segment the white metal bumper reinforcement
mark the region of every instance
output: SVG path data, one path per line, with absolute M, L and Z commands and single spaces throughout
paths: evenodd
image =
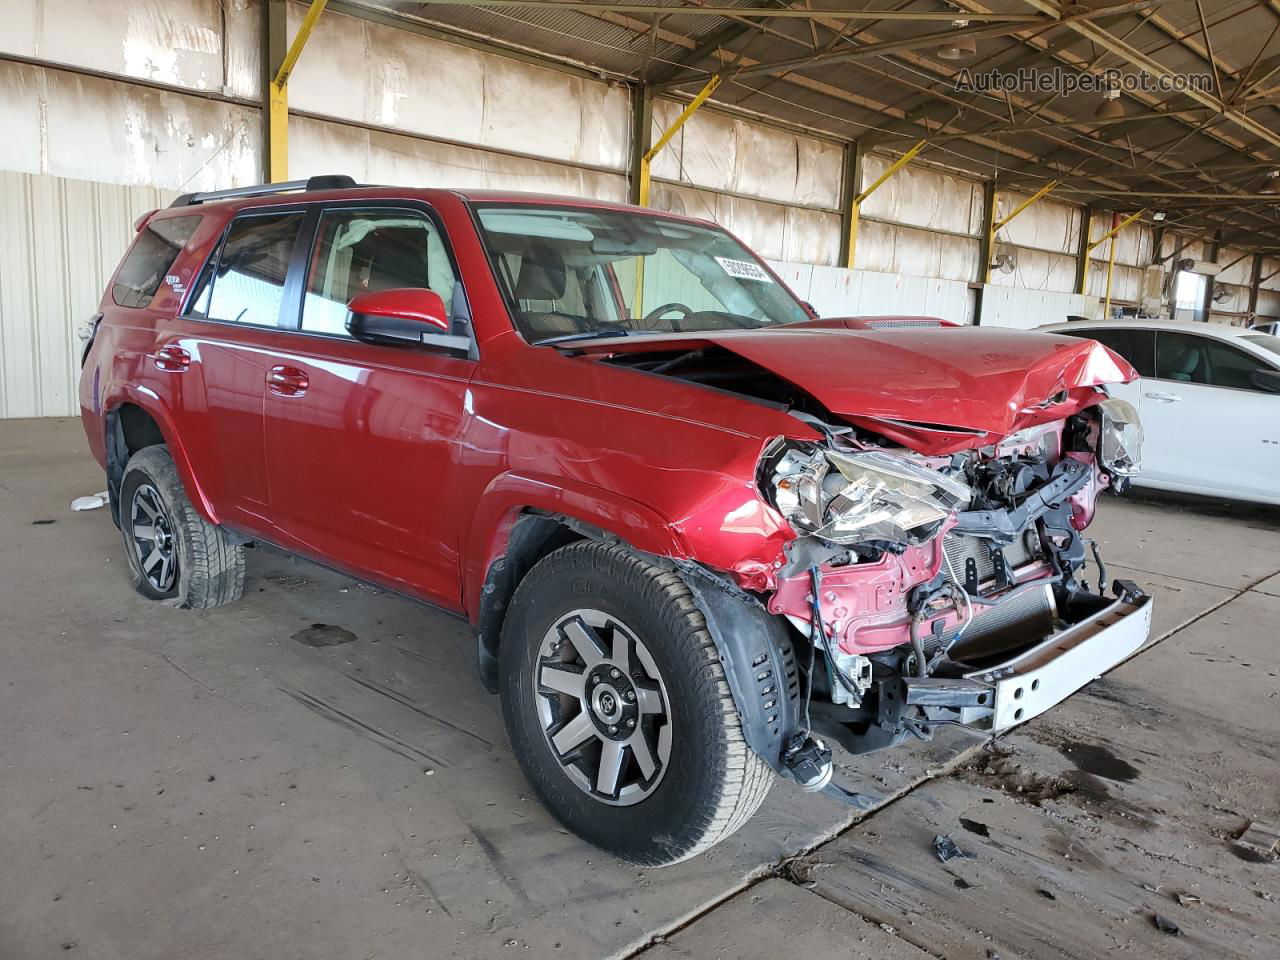
M 1119 599 L 1081 621 L 1057 633 L 1005 663 L 967 674 L 963 679 L 908 680 L 905 702 L 925 706 L 959 707 L 961 723 L 995 732 L 1012 727 L 1043 713 L 1138 650 L 1149 637 L 1153 607 L 1152 599 L 1145 595 L 1134 602 Z

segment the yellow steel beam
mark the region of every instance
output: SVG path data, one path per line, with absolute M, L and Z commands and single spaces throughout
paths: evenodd
M 1088 253 L 1097 247 L 1111 238 L 1140 217 L 1147 211 L 1145 207 L 1127 217 L 1111 228 L 1108 232 L 1088 246 Z
M 650 168 L 652 159 L 664 148 L 681 128 L 705 102 L 720 84 L 721 79 L 718 74 L 712 76 L 691 102 L 687 105 L 653 145 L 645 152 L 640 161 L 638 198 L 640 206 L 648 206 L 650 193 L 651 179 Z
M 269 157 L 268 170 L 271 183 L 289 180 L 288 149 L 288 102 L 287 87 L 289 78 L 319 18 L 327 5 L 328 0 L 313 0 L 269 87 L 268 94 L 268 145 Z
M 1006 225 L 1032 205 L 1044 197 L 1060 184 L 1060 180 L 1052 180 L 1047 183 L 1005 217 L 993 223 L 993 229 L 998 230 Z
M 312 0 L 304 19 L 279 68 L 273 81 L 276 86 L 285 87 L 292 72 L 319 18 L 327 5 L 328 0 Z
M 996 219 L 995 210 L 998 193 L 992 194 L 992 209 L 988 213 L 988 228 L 987 247 L 988 253 L 987 262 L 984 266 L 984 283 L 990 283 L 991 275 L 991 255 L 993 255 L 998 231 L 1009 223 L 1032 205 L 1044 197 L 1060 184 L 1061 180 L 1051 180 L 1033 194 L 1005 217 L 1001 219 Z
M 870 185 L 853 198 L 850 206 L 848 254 L 846 266 L 851 270 L 854 265 L 860 216 L 860 206 L 865 200 L 920 153 L 928 144 L 927 140 L 921 139 L 896 160 Z

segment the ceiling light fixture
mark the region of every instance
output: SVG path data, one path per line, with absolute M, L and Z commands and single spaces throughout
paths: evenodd
M 977 48 L 976 41 L 971 37 L 960 37 L 953 40 L 944 41 L 939 47 L 936 54 L 939 59 L 953 61 L 970 59 L 977 55 Z M 966 19 L 958 19 L 953 21 L 952 25 L 957 28 L 967 27 L 970 22 Z
M 1120 101 L 1120 89 L 1114 88 L 1105 92 L 1102 100 L 1095 112 L 1095 119 L 1104 120 L 1116 120 L 1124 117 L 1126 113 L 1124 106 Z
M 1268 174 L 1266 179 L 1260 188 L 1260 193 L 1264 194 L 1273 195 L 1280 194 L 1280 170 L 1273 170 Z

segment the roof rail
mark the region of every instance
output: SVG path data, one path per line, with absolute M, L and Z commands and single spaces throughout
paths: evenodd
M 344 189 L 360 186 L 353 178 L 347 175 L 337 174 L 315 176 L 302 180 L 256 185 L 213 191 L 183 194 L 174 199 L 170 207 L 180 207 L 227 199 L 261 196 L 287 192 Z

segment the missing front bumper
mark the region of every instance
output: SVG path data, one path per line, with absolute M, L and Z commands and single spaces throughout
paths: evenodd
M 1038 716 L 1130 656 L 1146 642 L 1150 632 L 1153 604 L 1149 596 L 1116 599 L 1097 611 L 1004 662 L 973 671 L 958 679 L 904 679 L 906 705 L 957 712 L 960 723 L 992 733 L 1003 730 Z

